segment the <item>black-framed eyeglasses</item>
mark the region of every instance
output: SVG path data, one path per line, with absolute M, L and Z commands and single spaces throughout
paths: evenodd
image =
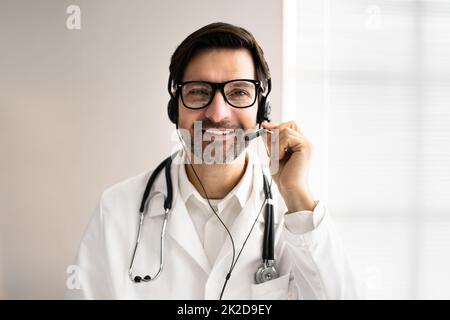
M 180 94 L 184 106 L 190 109 L 201 109 L 207 107 L 213 100 L 217 89 L 221 92 L 223 97 L 228 104 L 236 108 L 247 108 L 252 106 L 256 101 L 258 91 L 261 87 L 261 82 L 257 80 L 245 79 L 236 79 L 220 83 L 216 83 L 204 81 L 188 81 L 176 85 L 177 90 Z

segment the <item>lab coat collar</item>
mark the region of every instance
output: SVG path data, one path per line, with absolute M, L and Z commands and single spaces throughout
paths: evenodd
M 253 157 L 247 154 L 247 166 L 243 176 L 240 180 L 238 184 L 222 199 L 220 201 L 218 205 L 219 209 L 219 213 L 222 209 L 221 206 L 226 204 L 230 200 L 234 197 L 239 203 L 241 209 L 243 208 L 250 196 L 252 189 L 253 167 Z M 188 201 L 190 197 L 195 197 L 197 201 L 207 204 L 205 199 L 200 194 L 188 179 L 185 167 L 185 165 L 180 165 L 178 179 L 179 177 L 179 188 L 180 196 L 184 203 Z M 185 160 L 185 152 L 181 151 L 183 153 L 179 156 Z
M 247 150 L 249 159 L 246 172 L 241 180 L 235 188 L 231 192 L 235 193 L 242 208 L 254 193 L 256 187 L 264 197 L 263 190 L 262 169 L 255 153 L 250 150 Z M 164 214 L 163 205 L 167 191 L 165 177 L 164 173 L 162 171 L 155 180 L 147 202 L 148 207 L 146 215 L 152 217 Z M 181 201 L 186 202 L 190 195 L 199 191 L 195 190 L 192 190 L 185 194 L 184 193 L 182 198 L 179 191 L 179 186 L 178 181 L 180 177 L 180 172 L 184 172 L 184 176 L 189 183 L 184 167 L 184 153 L 181 149 L 174 157 L 172 162 L 171 173 L 173 189 L 174 203 L 177 197 L 179 197 Z M 265 168 L 264 170 L 268 178 L 270 184 L 270 175 Z M 249 184 L 249 180 L 252 188 L 248 190 L 244 190 Z M 183 169 L 182 169 L 178 166 L 183 166 Z M 151 173 L 150 172 L 147 178 L 148 179 Z M 272 183 L 272 188 L 274 187 L 274 183 Z
M 250 197 L 246 204 L 235 220 L 230 231 L 233 237 L 236 253 L 237 255 L 256 220 L 257 222 L 250 233 L 258 233 L 260 229 L 258 223 L 264 223 L 265 217 L 265 211 L 262 207 L 264 201 L 263 182 L 260 169 L 255 168 L 252 179 L 253 187 Z M 232 253 L 232 249 L 231 242 L 227 239 L 216 260 L 216 264 L 220 264 L 226 256 Z M 258 241 L 258 249 L 262 249 L 262 244 Z M 247 242 L 245 250 L 253 250 L 247 247 L 250 245 Z M 276 220 L 273 222 L 277 223 L 276 215 L 274 214 Z

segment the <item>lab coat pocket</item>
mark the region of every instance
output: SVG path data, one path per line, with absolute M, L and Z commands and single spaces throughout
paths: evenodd
M 289 284 L 289 273 L 276 279 L 272 280 L 259 284 L 252 284 L 251 291 L 252 299 L 269 300 L 284 300 L 288 298 Z

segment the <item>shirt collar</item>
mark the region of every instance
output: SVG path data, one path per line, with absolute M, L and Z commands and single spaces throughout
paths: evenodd
M 243 176 L 235 187 L 220 201 L 218 205 L 219 211 L 221 211 L 223 206 L 232 198 L 236 198 L 238 201 L 242 209 L 248 200 L 251 194 L 253 186 L 254 162 L 252 158 L 252 154 L 247 152 L 247 166 Z M 207 204 L 206 199 L 202 197 L 198 191 L 188 179 L 184 163 L 184 160 L 179 167 L 178 177 L 179 175 L 179 188 L 180 196 L 184 203 L 185 203 L 192 197 L 196 198 L 199 201 Z

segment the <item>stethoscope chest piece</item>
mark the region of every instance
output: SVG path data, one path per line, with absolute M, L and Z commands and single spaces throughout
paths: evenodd
M 267 260 L 266 259 L 258 268 L 255 274 L 255 280 L 256 284 L 260 284 L 277 278 L 279 277 L 278 273 L 275 268 L 273 261 Z

